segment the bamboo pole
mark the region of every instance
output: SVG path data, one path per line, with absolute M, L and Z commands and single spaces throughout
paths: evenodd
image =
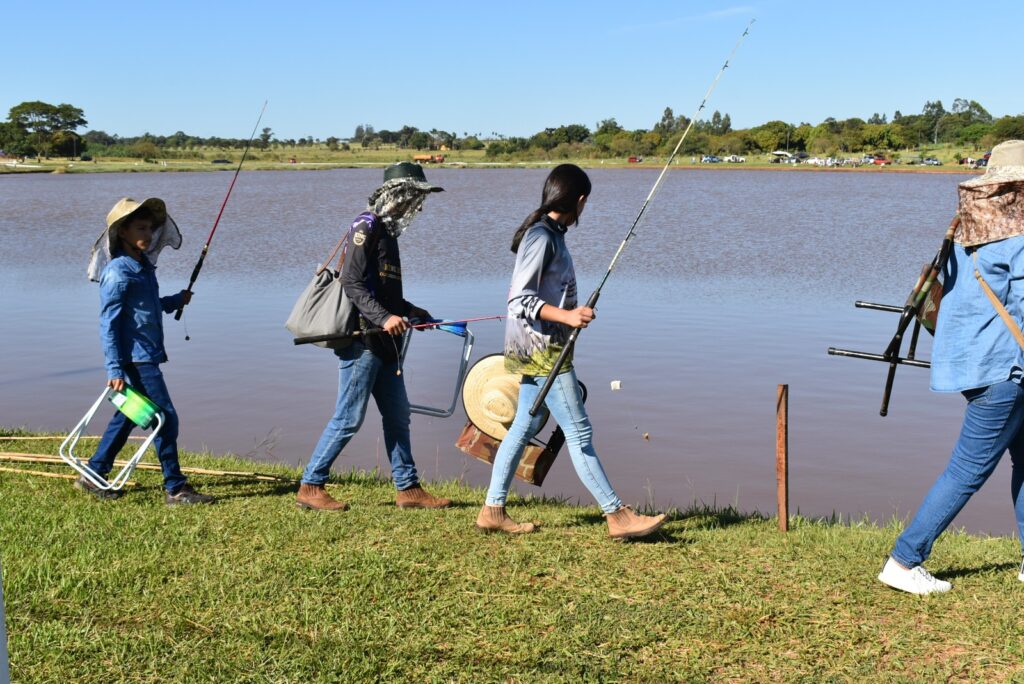
M 193 467 L 181 467 L 182 473 L 216 476 L 225 476 L 244 477 L 264 481 L 296 482 L 291 478 L 269 475 L 254 472 L 213 470 Z M 0 451 L 0 461 L 5 461 L 46 464 L 64 464 L 63 459 L 54 456 L 15 452 Z M 136 469 L 145 470 L 160 471 L 162 467 L 156 464 L 141 463 L 136 466 Z M 115 461 L 114 466 L 122 467 L 127 463 L 124 461 Z
M 45 477 L 54 478 L 75 480 L 79 479 L 77 475 L 61 473 L 56 473 L 45 471 L 37 470 L 0 467 L 0 472 L 4 472 L 18 474 L 22 474 Z M 126 486 L 133 486 L 135 482 L 126 482 Z
M 55 440 L 59 441 L 64 439 L 64 435 L 40 436 L 36 435 L 30 436 L 24 436 L 8 435 L 6 436 L 0 436 L 0 440 L 17 441 L 26 441 Z M 78 439 L 100 439 L 102 435 L 81 435 Z M 127 439 L 140 441 L 146 439 L 146 436 L 132 435 Z
M 778 384 L 777 389 L 777 405 L 776 458 L 777 498 L 778 521 L 780 532 L 788 532 L 789 493 L 788 488 L 788 407 L 789 389 L 788 384 Z

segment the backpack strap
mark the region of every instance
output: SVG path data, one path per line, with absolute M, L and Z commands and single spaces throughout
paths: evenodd
M 974 274 L 979 283 L 990 301 L 1005 324 L 1020 346 L 1024 349 L 1024 333 L 988 284 L 981 275 L 977 265 L 977 249 L 973 249 L 974 270 Z

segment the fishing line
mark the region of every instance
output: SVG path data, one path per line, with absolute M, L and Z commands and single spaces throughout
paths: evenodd
M 216 230 L 243 164 L 246 159 L 253 140 L 267 105 L 266 100 L 262 107 L 256 123 L 243 151 L 243 154 L 237 167 L 212 228 L 202 250 L 199 258 L 192 272 L 186 291 L 190 293 L 195 282 L 201 270 Z M 175 312 L 174 320 L 181 320 L 185 304 Z M 186 340 L 190 339 L 186 333 Z
M 676 157 L 682 145 L 725 71 L 755 21 L 753 18 L 742 33 L 728 57 L 716 74 L 712 82 L 655 182 L 640 209 L 628 232 L 616 251 L 604 276 L 586 304 L 587 308 L 593 309 L 596 305 L 603 287 L 617 263 L 627 244 L 636 233 L 636 229 L 645 213 L 648 206 L 657 192 L 670 166 Z M 531 408 L 529 414 L 533 417 L 539 411 L 559 372 L 571 352 L 582 328 L 574 328 L 571 333 Z

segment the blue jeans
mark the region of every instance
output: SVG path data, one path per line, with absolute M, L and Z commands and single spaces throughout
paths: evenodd
M 334 415 L 325 428 L 304 471 L 301 482 L 306 484 L 321 485 L 327 481 L 332 464 L 359 429 L 364 419 L 370 396 L 374 397 L 382 418 L 385 444 L 390 461 L 393 481 L 398 490 L 405 490 L 418 484 L 418 478 L 411 451 L 410 430 L 410 407 L 403 377 L 397 374 L 399 367 L 397 361 L 385 362 L 375 355 L 361 342 L 355 341 L 349 347 L 336 351 L 339 360 L 339 391 Z
M 161 409 L 164 419 L 163 427 L 153 442 L 162 469 L 165 490 L 173 493 L 188 481 L 181 471 L 176 441 L 179 428 L 179 419 L 171 400 L 159 366 L 155 363 L 136 363 L 127 365 L 124 369 L 127 383 L 141 392 Z M 111 472 L 116 456 L 124 446 L 135 424 L 118 410 L 110 421 L 93 457 L 88 462 L 89 468 L 105 478 Z
M 581 391 L 574 371 L 558 374 L 545 400 L 545 406 L 565 433 L 567 446 L 577 475 L 596 500 L 603 512 L 610 513 L 623 506 L 608 480 L 592 444 L 592 426 L 584 407 Z M 540 410 L 534 418 L 528 413 L 547 376 L 523 376 L 520 386 L 516 416 L 495 457 L 486 503 L 493 506 L 503 506 L 516 468 L 529 441 L 539 431 L 546 414 Z
M 904 567 L 920 566 L 929 556 L 934 542 L 952 521 L 968 500 L 984 483 L 994 470 L 1005 451 L 1009 449 L 1012 462 L 1011 493 L 1019 534 L 1024 541 L 1024 499 L 1021 495 L 1024 473 L 1024 390 L 1015 381 L 1007 381 L 980 388 L 963 392 L 968 403 L 960 435 L 947 467 L 932 487 L 911 523 L 898 538 L 891 556 Z

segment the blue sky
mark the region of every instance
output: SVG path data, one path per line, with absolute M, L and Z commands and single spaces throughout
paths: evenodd
M 270 101 L 263 121 L 279 138 L 350 136 L 358 123 L 394 130 L 404 125 L 481 134 L 529 135 L 546 127 L 579 122 L 590 127 L 610 116 L 627 128 L 650 128 L 667 105 L 689 117 L 750 18 L 757 20 L 711 99 L 708 108 L 729 113 L 736 128 L 777 120 L 818 123 L 825 118 L 919 113 L 926 100 L 940 99 L 948 109 L 956 97 L 978 100 L 995 116 L 1024 113 L 1018 50 L 1023 37 L 1024 1 L 1012 0 L 985 2 L 810 2 L 794 0 L 708 1 L 533 1 L 331 2 L 308 0 L 274 2 L 48 1 L 6 3 L 0 63 L 0 117 L 21 101 L 67 102 L 84 109 L 90 128 L 124 135 L 186 133 L 203 136 L 246 137 L 265 98 Z

